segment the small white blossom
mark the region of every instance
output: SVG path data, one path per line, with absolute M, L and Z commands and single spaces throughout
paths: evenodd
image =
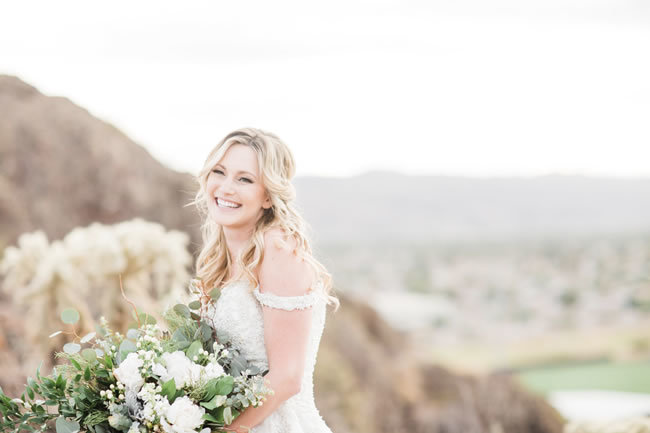
M 161 418 L 161 423 L 166 433 L 196 433 L 196 429 L 203 424 L 203 417 L 205 410 L 201 407 L 195 405 L 189 397 L 185 396 L 177 398 L 167 411 L 164 418 Z
M 212 362 L 203 367 L 202 377 L 205 381 L 222 376 L 225 372 L 222 366 L 216 362 Z

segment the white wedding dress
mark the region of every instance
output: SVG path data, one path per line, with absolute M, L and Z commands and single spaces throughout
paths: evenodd
M 305 365 L 302 380 L 301 391 L 284 402 L 261 423 L 252 429 L 250 433 L 331 433 L 315 406 L 313 391 L 313 373 L 320 341 L 325 323 L 327 297 L 319 283 L 307 295 L 288 297 L 280 296 L 270 293 L 261 293 L 258 286 L 252 290 L 248 281 L 235 281 L 224 287 L 214 309 L 208 312 L 216 329 L 233 343 L 249 361 L 265 370 L 268 366 L 264 340 L 262 305 L 288 311 L 299 309 L 312 308 L 311 327 Z

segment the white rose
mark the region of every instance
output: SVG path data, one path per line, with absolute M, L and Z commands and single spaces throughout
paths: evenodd
M 161 423 L 167 433 L 196 433 L 196 429 L 202 425 L 205 412 L 203 408 L 196 405 L 186 395 L 176 399 L 166 412 L 165 417 L 167 423 Z
M 195 383 L 199 380 L 201 371 L 201 366 L 192 362 L 182 351 L 177 351 L 172 353 L 165 353 L 161 356 L 163 361 L 166 366 L 167 374 L 162 376 L 161 379 L 165 382 L 173 378 L 177 389 L 179 389 L 186 385 Z
M 160 377 L 167 377 L 168 373 L 165 367 L 162 365 L 158 363 L 154 363 L 152 366 L 152 373 Z
M 140 374 L 139 369 L 143 365 L 143 361 L 133 352 L 128 354 L 127 358 L 120 364 L 118 368 L 114 370 L 114 376 L 128 388 L 138 391 L 144 383 L 144 380 Z
M 202 377 L 205 381 L 222 376 L 225 372 L 222 366 L 216 362 L 212 362 L 203 367 Z

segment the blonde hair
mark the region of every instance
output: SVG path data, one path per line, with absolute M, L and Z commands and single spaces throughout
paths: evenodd
M 196 261 L 196 274 L 205 288 L 223 287 L 228 277 L 228 271 L 235 260 L 240 264 L 240 273 L 235 279 L 244 274 L 254 288 L 258 283 L 254 271 L 263 259 L 264 233 L 273 228 L 280 228 L 287 239 L 292 239 L 296 242 L 294 252 L 304 259 L 313 269 L 317 280 L 322 282 L 329 303 L 338 307 L 339 301 L 332 293 L 332 278 L 323 265 L 313 257 L 310 242 L 306 233 L 308 226 L 292 203 L 295 197 L 295 189 L 291 181 L 295 173 L 295 162 L 290 149 L 274 134 L 254 128 L 242 128 L 232 132 L 222 139 L 208 155 L 203 167 L 196 178 L 199 188 L 192 204 L 196 206 L 203 219 L 202 227 L 203 247 Z M 242 250 L 239 256 L 234 258 L 230 256 L 222 226 L 213 221 L 208 215 L 207 200 L 213 199 L 206 194 L 207 181 L 213 167 L 219 162 L 229 148 L 236 143 L 248 146 L 255 151 L 262 181 L 273 205 L 265 211 L 256 223 L 253 234 L 249 242 Z

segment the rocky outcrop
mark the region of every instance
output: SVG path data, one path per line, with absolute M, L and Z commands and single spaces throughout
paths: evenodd
M 198 219 L 193 208 L 183 206 L 191 200 L 196 188 L 190 175 L 172 171 L 160 164 L 141 146 L 135 143 L 113 126 L 94 117 L 86 110 L 61 97 L 49 97 L 15 77 L 0 75 L 0 227 L 0 246 L 14 243 L 20 233 L 42 228 L 53 239 L 59 238 L 76 226 L 97 222 L 109 224 L 137 217 L 161 223 L 169 229 L 178 229 L 190 233 L 193 241 L 198 241 Z

